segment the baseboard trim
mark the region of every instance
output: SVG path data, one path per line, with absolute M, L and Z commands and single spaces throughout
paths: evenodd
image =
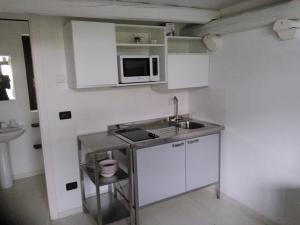
M 62 211 L 57 213 L 58 217 L 53 220 L 60 219 L 70 216 L 80 213 L 84 212 L 83 211 L 82 207 L 75 207 L 77 208 L 73 208 L 68 210 Z M 100 186 L 100 191 L 101 195 L 103 193 L 107 193 L 108 191 L 108 187 L 106 186 L 102 186 L 101 188 Z M 88 193 L 87 195 L 86 193 L 86 198 L 88 198 L 96 195 L 96 193 Z
M 45 173 L 44 172 L 44 170 L 37 170 L 39 171 L 35 171 L 24 173 L 14 174 L 13 176 L 15 181 L 16 180 L 26 178 L 34 176 L 41 174 Z
M 250 217 L 254 218 L 259 221 L 267 225 L 282 225 L 278 223 L 277 223 L 270 219 L 266 217 L 254 210 L 250 208 L 246 205 L 231 197 L 222 192 L 221 193 L 221 199 L 222 199 L 228 202 L 233 205 L 237 208 L 244 212 L 244 213 Z M 211 186 L 206 189 L 210 192 L 215 193 L 215 186 Z
M 221 193 L 221 198 L 226 201 L 233 205 L 237 208 L 244 212 L 244 213 L 250 217 L 254 218 L 259 221 L 267 225 L 282 225 L 278 223 L 277 223 L 266 217 L 262 215 L 256 211 L 250 208 L 244 204 L 229 196 L 223 193 Z M 60 219 L 66 217 L 83 212 L 83 211 L 82 207 L 77 207 L 72 209 L 60 212 L 58 212 L 58 219 Z M 213 186 L 211 186 L 206 189 L 211 192 L 215 192 L 215 187 Z M 93 193 L 91 193 L 86 196 L 86 197 L 90 197 L 96 195 Z M 104 189 L 103 192 L 106 192 Z
M 270 219 L 262 215 L 256 211 L 250 208 L 246 205 L 227 195 L 223 193 L 221 193 L 221 198 L 238 208 L 246 214 L 251 217 L 256 219 L 256 220 L 260 221 L 265 224 L 268 225 L 279 225 L 281 224 L 277 223 Z
M 75 207 L 77 208 L 73 208 L 65 211 L 59 212 L 58 213 L 58 219 L 59 219 L 70 216 L 76 214 L 83 212 L 83 211 L 82 207 Z

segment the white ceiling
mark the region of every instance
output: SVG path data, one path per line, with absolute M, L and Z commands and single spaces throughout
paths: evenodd
M 289 0 L 0 0 L 0 17 L 2 14 L 2 18 L 6 18 L 4 14 L 12 13 L 19 14 L 32 14 L 56 16 L 79 17 L 111 19 L 156 21 L 190 23 L 205 24 L 221 16 L 222 11 L 218 11 L 218 9 L 228 8 L 232 11 L 230 6 L 238 4 L 237 9 L 262 6 L 276 2 Z M 171 5 L 174 6 L 183 6 L 183 8 L 177 7 L 166 7 Z
M 216 10 L 217 9 L 221 9 L 232 5 L 235 4 L 248 1 L 252 1 L 250 0 L 110 0 L 108 1 L 115 2 L 121 2 L 140 3 L 144 3 L 148 4 L 176 6 L 191 7 L 205 9 L 212 9 Z M 68 1 L 97 2 L 103 2 L 103 0 L 65 0 Z

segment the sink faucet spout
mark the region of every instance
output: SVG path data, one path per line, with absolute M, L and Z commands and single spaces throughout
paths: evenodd
M 173 99 L 174 105 L 174 118 L 176 122 L 178 119 L 178 99 L 175 95 Z

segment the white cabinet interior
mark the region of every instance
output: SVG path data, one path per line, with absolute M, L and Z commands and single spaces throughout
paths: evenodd
M 219 134 L 213 134 L 215 135 L 210 135 L 192 139 L 186 141 L 186 190 L 188 191 L 209 185 L 218 182 L 219 178 Z
M 171 36 L 172 37 L 167 37 L 168 43 L 168 71 L 168 89 L 194 88 L 195 87 L 204 87 L 208 86 L 209 62 L 209 56 L 205 47 L 204 46 L 200 37 Z
M 159 81 L 143 83 L 138 83 L 120 84 L 117 86 L 130 86 L 134 85 L 155 84 L 166 83 L 167 79 L 166 70 L 165 63 L 166 65 L 166 46 L 165 27 L 159 26 L 136 25 L 120 24 L 115 24 L 116 28 L 117 54 L 120 55 L 159 55 L 159 67 L 160 79 Z M 140 39 L 136 42 L 135 38 Z
M 117 85 L 118 81 L 117 59 L 115 27 L 114 23 L 105 23 L 86 21 L 70 21 L 64 27 L 66 59 L 69 85 L 72 88 L 86 88 L 108 86 Z
M 194 37 L 176 36 L 169 36 L 167 37 L 168 45 L 168 53 L 205 53 L 208 51 L 202 42 L 202 38 L 200 37 Z
M 116 37 L 117 45 L 120 46 L 151 46 L 155 46 L 159 47 L 165 45 L 165 28 L 162 26 L 153 26 L 141 25 L 121 24 L 116 24 Z M 139 37 L 139 41 L 134 39 Z
M 185 141 L 172 143 L 136 150 L 138 186 L 138 197 L 139 207 L 185 192 Z

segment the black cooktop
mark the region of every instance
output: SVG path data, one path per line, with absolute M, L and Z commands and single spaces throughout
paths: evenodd
M 140 128 L 127 128 L 129 129 L 124 129 L 116 131 L 116 133 L 127 138 L 128 139 L 134 142 L 143 141 L 145 140 L 158 138 L 159 136 L 153 133 L 152 133 Z

